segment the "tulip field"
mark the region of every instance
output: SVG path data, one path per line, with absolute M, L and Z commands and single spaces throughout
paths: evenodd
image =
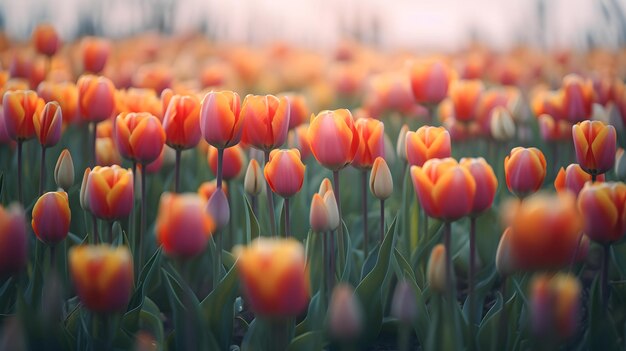
M 455 53 L 387 51 L 349 40 L 330 50 L 314 50 L 289 43 L 253 45 L 218 42 L 197 34 L 167 36 L 150 32 L 127 38 L 85 36 L 65 41 L 52 25 L 39 23 L 27 41 L 0 36 L 0 350 L 494 350 L 625 350 L 626 346 L 626 166 L 626 49 L 540 50 L 527 45 L 499 52 L 477 43 Z

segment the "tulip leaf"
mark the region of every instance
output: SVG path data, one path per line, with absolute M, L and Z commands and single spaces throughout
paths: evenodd
M 432 322 L 429 327 L 426 344 L 424 350 L 438 350 L 453 351 L 460 350 L 463 334 L 459 335 L 458 328 L 456 321 L 456 302 L 450 303 L 444 299 L 441 295 L 437 294 L 433 298 L 431 302 L 433 313 Z
M 208 326 L 215 335 L 216 339 L 222 350 L 225 350 L 229 348 L 233 327 L 233 321 L 235 314 L 234 304 L 237 297 L 239 282 L 237 274 L 237 268 L 233 265 L 216 287 L 200 304 L 201 311 L 204 317 L 207 321 Z
M 324 345 L 324 332 L 320 331 L 312 331 L 303 334 L 293 339 L 289 345 L 286 351 L 315 351 L 322 350 Z
M 248 243 L 255 239 L 259 236 L 260 230 L 259 223 L 250 203 L 247 196 L 243 194 L 244 201 L 246 205 L 246 229 Z
M 589 325 L 587 340 L 587 349 L 592 350 L 620 350 L 619 341 L 619 334 L 615 327 L 615 323 L 611 314 L 608 308 L 605 309 L 602 302 L 601 280 L 599 274 L 592 284 L 590 296 Z
M 313 293 L 320 290 L 323 285 L 322 283 L 324 267 L 322 249 L 324 236 L 328 234 L 320 233 L 316 233 L 312 231 L 309 231 L 305 244 L 306 261 L 309 273 L 311 290 Z
M 374 248 L 368 253 L 367 258 L 366 258 L 361 271 L 361 278 L 359 279 L 363 280 L 367 274 L 371 272 L 375 265 L 377 260 L 380 248 L 380 244 L 376 244 Z
M 140 313 L 144 303 L 144 299 L 146 295 L 146 287 L 154 277 L 156 272 L 157 273 L 162 251 L 159 247 L 144 266 L 139 276 L 136 289 L 131 298 L 128 307 L 128 312 L 124 315 L 123 322 L 125 330 L 133 331 L 137 330 L 140 317 Z
M 343 240 L 344 250 L 340 254 L 343 258 L 341 262 L 345 262 L 340 279 L 341 282 L 348 282 L 350 279 L 352 268 L 353 260 L 351 255 L 352 251 L 352 245 L 350 236 L 348 230 L 346 226 L 342 220 L 343 231 L 339 234 L 343 236 Z
M 494 304 L 487 313 L 481 323 L 478 330 L 477 339 L 478 346 L 480 350 L 493 350 L 495 351 L 507 349 L 507 340 L 512 335 L 507 335 L 507 331 L 512 323 L 517 323 L 517 315 L 513 314 L 517 294 L 513 294 L 509 300 L 504 304 L 504 298 L 500 292 L 496 292 L 496 299 Z
M 295 335 L 298 336 L 302 335 L 312 330 L 318 330 L 323 328 L 327 310 L 325 301 L 321 297 L 322 293 L 323 292 L 319 291 L 314 294 L 309 303 L 307 314 L 304 320 L 297 325 L 295 331 Z
M 163 324 L 157 315 L 150 313 L 145 310 L 140 311 L 140 328 L 143 330 L 147 330 L 154 337 L 157 350 L 163 350 L 164 340 L 164 335 Z

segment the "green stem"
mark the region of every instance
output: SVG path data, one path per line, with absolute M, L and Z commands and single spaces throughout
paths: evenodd
M 270 219 L 271 236 L 277 236 L 276 224 L 274 204 L 273 193 L 269 185 L 269 184 L 266 179 L 266 193 L 268 201 L 268 207 Z M 265 162 L 266 166 L 269 161 L 269 151 L 265 151 Z
M 179 193 L 180 191 L 180 170 L 181 158 L 182 150 L 177 148 L 175 150 L 175 178 L 174 182 L 175 188 L 174 192 Z
M 610 261 L 610 244 L 606 244 L 602 246 L 604 248 L 601 280 L 602 286 L 602 297 L 603 309 L 608 312 L 608 302 L 610 294 L 608 281 L 608 277 Z
M 469 343 L 470 341 L 469 350 L 475 350 L 475 328 L 476 316 L 475 318 L 476 310 L 476 299 L 474 291 L 476 267 L 475 265 L 476 253 L 475 243 L 476 227 L 476 217 L 472 216 L 470 219 L 470 235 L 469 239 L 470 253 L 469 272 L 468 283 L 469 312 Z
M 398 328 L 398 350 L 401 351 L 408 351 L 410 348 L 410 326 L 402 322 Z
M 141 163 L 141 199 L 140 222 L 140 230 L 138 238 L 138 243 L 137 247 L 138 253 L 138 267 L 140 272 L 143 265 L 143 238 L 145 234 L 146 223 L 147 219 L 146 217 L 147 213 L 147 202 L 146 179 L 146 166 L 148 165 Z
M 23 206 L 24 205 L 23 198 L 23 188 L 22 184 L 23 172 L 23 166 L 22 162 L 23 156 L 23 140 L 18 140 L 17 143 L 17 176 L 18 190 L 17 188 L 18 195 L 18 199 L 19 203 Z
M 384 241 L 385 231 L 385 204 L 384 206 L 385 200 L 381 198 L 380 203 L 380 243 L 382 246 L 383 239 Z
M 446 267 L 445 271 L 446 277 L 446 290 L 450 297 L 450 301 L 453 301 L 454 297 L 453 287 L 452 266 L 451 238 L 451 222 L 446 221 L 444 225 L 445 226 L 444 235 L 444 244 L 446 252 Z
M 42 145 L 41 150 L 41 154 L 40 173 L 39 192 L 39 196 L 43 195 L 46 173 L 45 161 L 46 157 L 46 147 Z
M 363 249 L 364 257 L 367 257 L 369 251 L 368 248 L 368 220 L 367 197 L 367 172 L 368 171 L 364 170 L 360 173 L 362 174 L 361 181 L 362 205 L 363 227 Z
M 285 216 L 285 231 L 284 235 L 286 238 L 291 236 L 290 221 L 289 202 L 289 198 L 285 198 L 284 200 Z

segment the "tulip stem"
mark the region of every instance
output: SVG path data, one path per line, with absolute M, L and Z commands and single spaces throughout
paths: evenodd
M 284 236 L 286 237 L 290 237 L 291 235 L 290 221 L 289 202 L 289 198 L 285 198 L 284 200 L 285 216 L 285 231 Z
M 174 182 L 175 188 L 174 192 L 179 193 L 180 191 L 180 168 L 181 156 L 182 150 L 181 150 L 177 148 L 175 150 L 175 178 Z
M 602 297 L 603 308 L 606 312 L 608 308 L 609 290 L 608 277 L 610 261 L 610 244 L 603 245 L 604 251 L 601 280 L 602 286 Z
M 41 150 L 41 155 L 40 172 L 39 193 L 40 197 L 42 195 L 44 191 L 44 187 L 46 172 L 45 165 L 46 151 L 46 147 L 42 145 Z
M 446 290 L 450 297 L 451 302 L 454 298 L 454 293 L 452 287 L 453 283 L 452 274 L 452 264 L 451 241 L 451 222 L 446 221 L 444 227 L 445 225 L 444 236 L 444 244 L 446 252 L 446 265 L 445 269 L 446 279 Z
M 362 173 L 361 183 L 362 201 L 363 228 L 363 249 L 364 257 L 367 257 L 369 249 L 368 248 L 368 220 L 367 197 L 367 171 L 363 170 Z
M 143 238 L 145 233 L 146 221 L 146 209 L 147 205 L 146 192 L 146 164 L 142 163 L 141 166 L 141 201 L 140 224 L 140 232 L 138 238 L 138 248 L 137 246 L 138 254 L 138 265 L 139 271 L 141 271 L 143 259 Z
M 234 225 L 234 221 L 229 219 L 228 224 L 228 229 L 229 227 L 226 246 L 229 251 L 232 249 L 234 241 L 234 237 L 235 233 L 233 225 Z M 227 200 L 231 213 L 230 218 L 234 218 L 233 211 L 231 192 L 229 190 L 227 193 L 226 191 Z M 230 181 L 226 180 L 226 183 L 227 189 L 232 189 Z
M 380 243 L 382 244 L 385 234 L 385 200 L 381 198 L 380 203 Z
M 92 166 L 95 166 L 97 162 L 96 153 L 97 130 L 97 122 L 92 122 L 92 148 L 92 158 L 91 162 Z
M 576 248 L 570 262 L 569 269 L 568 271 L 571 272 L 573 269 L 577 259 L 579 253 L 580 247 L 584 233 L 582 231 L 579 235 L 577 242 Z
M 113 244 L 113 227 L 114 221 L 107 221 L 108 231 L 108 240 L 110 244 Z
M 50 268 L 52 272 L 55 272 L 56 270 L 56 245 L 50 245 Z
M 97 220 L 94 214 L 91 214 L 92 222 L 93 234 L 94 238 L 94 242 L 95 244 L 99 244 L 99 238 L 97 224 Z
M 333 232 L 332 230 L 328 232 L 329 246 L 329 261 L 330 265 L 329 270 L 329 287 L 328 285 L 329 292 L 333 292 L 332 291 L 334 287 L 335 279 L 335 251 L 334 234 L 334 230 Z
M 402 351 L 406 351 L 410 350 L 410 338 L 411 332 L 410 325 L 409 325 L 405 323 L 400 323 L 400 325 L 398 328 L 398 350 Z
M 24 204 L 23 200 L 22 185 L 22 177 L 23 177 L 22 173 L 23 169 L 22 161 L 23 155 L 22 157 L 23 149 L 23 140 L 18 140 L 17 143 L 17 164 L 18 170 L 17 168 L 18 195 L 18 199 L 21 205 L 23 206 Z
M 213 236 L 215 239 L 216 253 L 214 267 L 213 286 L 213 290 L 216 289 L 220 281 L 222 262 L 222 233 L 220 229 L 213 234 Z
M 277 236 L 275 217 L 275 211 L 274 206 L 273 193 L 266 178 L 266 193 L 268 201 L 268 207 L 270 219 L 270 224 L 271 232 L 272 236 Z M 265 162 L 266 166 L 269 161 L 269 151 L 265 151 Z M 219 155 L 218 153 L 218 157 L 219 159 Z
M 476 304 L 474 291 L 475 275 L 475 268 L 476 250 L 475 246 L 476 224 L 476 217 L 472 216 L 470 218 L 470 226 L 469 247 L 470 251 L 469 266 L 468 289 L 469 307 L 469 313 L 468 317 L 469 321 L 469 334 L 470 350 L 475 350 L 475 320 Z
M 222 188 L 222 180 L 223 166 L 224 148 L 218 148 L 217 172 L 216 177 L 217 188 L 220 189 Z M 268 160 L 267 158 L 266 163 Z
M 343 223 L 342 210 L 340 198 L 340 183 L 339 170 L 333 172 L 333 179 L 334 193 L 337 204 L 339 215 L 340 222 L 339 223 L 339 227 L 337 231 L 338 237 L 338 245 L 339 249 L 342 254 L 342 256 L 345 251 L 345 247 L 343 237 Z M 334 266 L 334 248 L 331 252 L 331 257 L 333 257 L 333 268 Z M 332 245 L 334 246 L 334 239 L 332 239 Z M 344 262 L 340 262 L 341 266 L 343 266 Z M 367 257 L 367 252 L 363 254 Z M 346 259 L 350 259 L 347 256 Z
M 329 285 L 327 282 L 329 276 L 328 271 L 328 259 L 327 234 L 324 232 L 320 233 L 322 240 L 322 278 L 321 289 L 322 300 L 324 304 L 328 307 L 328 299 L 329 293 L 327 289 Z

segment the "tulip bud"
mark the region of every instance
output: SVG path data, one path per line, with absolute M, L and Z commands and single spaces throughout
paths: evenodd
M 198 195 L 202 198 L 204 202 L 207 202 L 215 192 L 217 189 L 217 183 L 216 179 L 212 179 L 214 180 L 204 182 L 198 187 L 197 191 Z M 228 187 L 227 183 L 222 183 L 222 188 L 226 195 L 228 195 Z
M 222 189 L 217 189 L 208 201 L 206 208 L 206 210 L 211 216 L 214 220 L 215 224 L 215 231 L 218 231 L 224 228 L 228 223 L 230 219 L 230 209 L 227 197 Z
M 65 239 L 69 231 L 69 227 L 71 219 L 71 213 L 69 205 L 69 201 L 67 193 L 63 192 L 48 192 L 39 197 L 32 210 L 32 228 L 38 238 L 43 242 L 49 245 L 54 245 Z
M 238 94 L 231 91 L 215 92 L 211 91 L 203 99 L 201 106 L 200 117 L 200 130 L 205 140 L 214 147 L 225 148 L 238 144 L 241 139 L 244 126 L 245 116 L 242 112 L 240 102 L 240 98 Z
M 615 169 L 615 173 L 617 177 L 620 181 L 626 181 L 626 154 L 622 148 L 619 148 L 616 153 Z
M 616 149 L 616 131 L 614 127 L 610 125 L 606 125 L 602 122 L 598 121 L 584 121 L 573 126 L 572 131 L 577 163 L 587 172 L 594 175 L 605 173 L 614 166 Z
M 41 113 L 33 118 L 33 124 L 36 136 L 42 146 L 49 147 L 56 145 L 61 138 L 62 118 L 61 106 L 55 101 L 46 103 Z
M 12 204 L 6 208 L 0 205 L 0 277 L 6 277 L 18 273 L 26 266 L 28 257 L 28 239 L 26 229 L 24 212 L 19 204 Z
M 537 191 L 541 186 L 546 174 L 546 161 L 542 152 L 536 148 L 529 148 L 517 147 L 511 150 L 510 155 L 506 156 L 504 163 L 506 182 L 510 191 L 519 197 L 524 197 Z
M 624 235 L 626 227 L 626 185 L 620 182 L 616 183 L 611 182 L 605 183 L 597 183 L 587 183 L 580 192 L 578 199 L 578 208 L 584 220 L 584 231 L 587 236 L 594 241 L 606 244 L 620 240 Z
M 82 181 L 80 191 L 80 204 L 82 209 L 86 211 L 90 211 L 89 208 L 88 200 L 87 187 L 88 178 L 91 171 L 91 170 L 88 166 L 85 170 Z
M 244 188 L 247 193 L 252 196 L 259 195 L 263 189 L 265 181 L 264 180 L 264 175 L 256 159 L 252 158 L 247 168 L 244 180 Z
M 311 122 L 307 133 L 313 155 L 321 165 L 333 171 L 340 170 L 352 162 L 358 150 L 360 142 L 359 134 L 355 126 L 351 113 L 346 108 L 333 111 L 323 111 L 313 118 Z
M 53 26 L 49 24 L 39 24 L 34 30 L 32 34 L 32 38 L 34 45 L 36 49 L 39 53 L 50 57 L 54 55 L 57 51 L 61 45 L 59 37 L 57 32 Z
M 490 128 L 492 136 L 497 140 L 504 141 L 512 139 L 515 135 L 515 123 L 511 115 L 507 109 L 503 107 L 499 106 L 493 109 L 490 124 Z
M 507 228 L 502 235 L 497 249 L 495 262 L 498 273 L 503 277 L 507 277 L 515 272 L 516 268 L 515 267 L 514 260 L 511 251 L 511 243 L 510 239 L 511 233 L 511 228 Z
M 432 289 L 441 294 L 444 294 L 446 291 L 446 267 L 447 263 L 446 254 L 446 250 L 443 244 L 437 244 L 433 249 L 430 256 L 427 269 L 427 275 L 428 281 Z
M 356 339 L 362 331 L 363 323 L 362 308 L 358 299 L 357 299 L 351 286 L 342 283 L 336 286 L 333 290 L 328 310 L 328 324 L 329 332 L 333 338 L 344 341 L 350 341 Z
M 306 166 L 302 163 L 298 149 L 291 149 L 289 150 L 273 150 L 270 154 L 269 159 L 264 168 L 264 172 L 265 178 L 273 192 L 284 198 L 289 198 L 299 192 L 303 184 Z
M 417 316 L 417 312 L 416 294 L 413 288 L 406 280 L 402 280 L 397 285 L 393 296 L 391 310 L 391 315 L 396 318 L 402 323 L 406 325 L 411 325 Z
M 61 153 L 57 161 L 54 172 L 54 176 L 55 182 L 57 186 L 63 189 L 67 192 L 74 182 L 74 167 L 72 158 L 70 153 L 68 149 L 64 149 Z
M 234 179 L 239 177 L 242 171 L 243 167 L 247 160 L 242 147 L 238 144 L 223 150 L 222 177 L 225 181 Z M 212 146 L 209 146 L 207 160 L 212 173 L 217 176 L 218 149 Z
M 530 302 L 530 310 L 533 332 L 540 337 L 549 338 L 558 337 L 564 339 L 571 337 L 577 330 L 580 311 L 581 285 L 577 278 L 568 274 L 556 274 L 555 276 L 543 275 L 537 276 L 531 281 Z
M 373 195 L 380 200 L 384 200 L 390 197 L 393 192 L 393 179 L 390 170 L 385 161 L 382 157 L 378 157 L 375 161 L 371 172 L 370 179 L 370 190 Z
M 317 193 L 315 193 L 311 202 L 310 215 L 309 219 L 311 227 L 313 231 L 318 233 L 322 233 L 328 230 L 329 224 L 328 212 L 325 205 L 323 197 Z
M 398 138 L 396 145 L 396 153 L 398 157 L 399 158 L 404 161 L 408 160 L 407 159 L 406 146 L 406 136 L 409 131 L 409 128 L 407 124 L 404 124 L 401 128 L 399 133 Z
M 320 185 L 318 192 L 319 194 L 323 196 L 329 191 L 333 191 L 333 185 L 329 178 L 324 178 Z
M 374 160 L 378 157 L 384 157 L 385 146 L 384 143 L 384 124 L 379 120 L 371 118 L 359 118 L 355 123 L 355 127 L 357 131 L 359 140 L 359 145 L 351 165 L 360 169 L 369 169 L 372 167 Z
M 83 75 L 78 79 L 77 84 L 79 92 L 79 106 L 81 115 L 84 120 L 90 122 L 100 122 L 110 118 L 115 108 L 115 87 L 111 80 L 105 77 L 98 77 L 90 75 Z
M 328 226 L 329 230 L 336 230 L 341 224 L 341 219 L 340 219 L 338 206 L 333 191 L 329 189 L 326 193 L 323 198 L 328 212 Z
M 450 157 L 451 153 L 451 147 L 450 134 L 444 127 L 421 126 L 416 132 L 407 132 L 405 140 L 406 144 L 406 153 L 407 159 L 410 165 L 423 166 L 427 160 L 435 158 L 443 158 Z
M 107 220 L 111 220 L 124 218 L 128 216 L 133 208 L 134 198 L 134 192 L 133 175 L 131 170 L 124 169 L 117 165 L 109 167 L 102 167 L 98 166 L 94 167 L 88 175 L 86 187 L 86 200 L 90 210 L 96 217 Z

